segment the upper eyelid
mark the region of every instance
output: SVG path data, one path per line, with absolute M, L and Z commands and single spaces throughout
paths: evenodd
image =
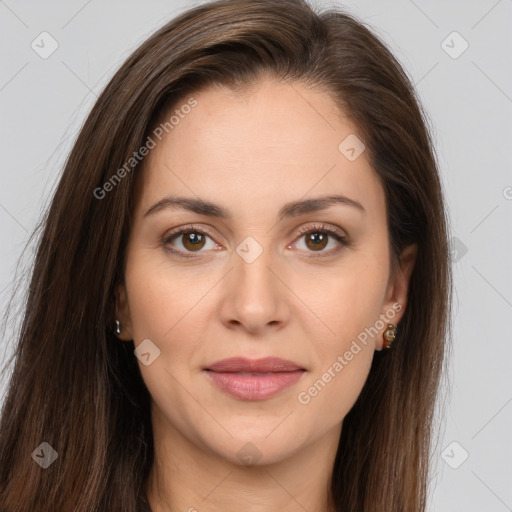
M 168 232 L 167 231 L 163 238 L 169 238 L 178 235 L 183 235 L 186 231 L 204 233 L 209 236 L 213 239 L 215 236 L 212 231 L 208 228 L 201 227 L 196 225 L 185 225 L 173 229 Z
M 315 230 L 321 231 L 324 230 L 330 232 L 336 233 L 340 236 L 348 236 L 345 230 L 337 226 L 327 222 L 316 222 L 311 225 L 302 226 L 297 230 L 299 234 L 304 234 L 301 232 Z

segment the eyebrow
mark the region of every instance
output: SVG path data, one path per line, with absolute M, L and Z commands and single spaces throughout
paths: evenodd
M 233 214 L 227 209 L 222 206 L 203 199 L 174 196 L 167 196 L 156 203 L 148 209 L 144 215 L 144 218 L 166 209 L 182 209 L 203 215 L 229 220 L 233 218 Z M 280 221 L 286 218 L 299 216 L 306 213 L 315 212 L 327 209 L 335 205 L 344 205 L 353 207 L 363 213 L 366 213 L 365 208 L 357 201 L 341 195 L 330 195 L 310 199 L 291 202 L 286 204 L 279 210 L 278 219 Z

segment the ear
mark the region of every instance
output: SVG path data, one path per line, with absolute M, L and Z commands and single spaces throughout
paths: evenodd
M 376 341 L 376 350 L 383 350 L 383 334 L 387 327 L 388 322 L 385 318 L 389 319 L 389 323 L 398 324 L 404 315 L 407 304 L 409 283 L 416 260 L 417 256 L 418 248 L 417 244 L 412 244 L 403 249 L 398 266 L 395 271 L 391 273 L 386 294 L 386 299 L 383 308 L 381 316 L 384 320 L 385 324 Z
M 121 330 L 121 334 L 115 334 L 118 338 L 124 341 L 129 341 L 133 340 L 133 332 L 130 311 L 126 290 L 125 284 L 122 283 L 116 287 L 116 319 L 120 322 Z

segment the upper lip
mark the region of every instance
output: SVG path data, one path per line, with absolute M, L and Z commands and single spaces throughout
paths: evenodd
M 269 357 L 258 359 L 251 359 L 240 357 L 236 357 L 234 358 L 225 359 L 203 368 L 206 370 L 229 373 L 242 372 L 266 373 L 271 372 L 285 372 L 305 369 L 291 361 L 275 357 Z

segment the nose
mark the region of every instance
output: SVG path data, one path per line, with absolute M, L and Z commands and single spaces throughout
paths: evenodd
M 281 267 L 274 262 L 270 250 L 265 250 L 254 259 L 246 257 L 243 252 L 233 254 L 232 270 L 228 273 L 222 286 L 220 310 L 221 320 L 228 329 L 239 329 L 252 334 L 263 335 L 268 331 L 280 330 L 288 323 L 290 316 L 290 306 L 289 302 L 291 293 L 286 286 L 286 280 Z

